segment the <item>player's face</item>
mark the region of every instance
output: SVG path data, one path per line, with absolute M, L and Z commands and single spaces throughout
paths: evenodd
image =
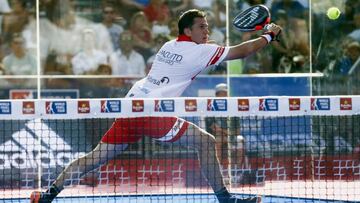
M 190 30 L 191 31 L 190 33 L 192 41 L 193 41 L 199 44 L 207 43 L 209 36 L 208 24 L 206 19 L 204 18 L 195 18 L 194 21 L 194 23 Z

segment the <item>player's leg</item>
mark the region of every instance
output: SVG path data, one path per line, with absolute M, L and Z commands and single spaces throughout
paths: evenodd
M 220 163 L 217 156 L 216 151 L 216 142 L 214 136 L 210 134 L 204 130 L 193 124 L 190 122 L 183 136 L 173 143 L 179 145 L 193 148 L 197 151 L 200 163 L 201 170 L 203 174 L 214 191 L 220 203 L 245 202 L 261 202 L 260 198 L 255 197 L 255 198 L 240 199 L 233 196 L 229 193 L 224 182 L 223 177 L 220 170 Z
M 56 179 L 54 183 L 49 187 L 47 191 L 42 193 L 36 192 L 31 195 L 31 202 L 36 203 L 41 203 L 50 202 L 63 190 L 65 182 L 71 179 L 72 171 L 81 171 L 80 177 L 81 176 L 95 169 L 109 161 L 113 159 L 116 155 L 120 153 L 127 148 L 128 144 L 111 144 L 100 142 L 92 151 L 81 157 L 71 162 L 60 174 Z

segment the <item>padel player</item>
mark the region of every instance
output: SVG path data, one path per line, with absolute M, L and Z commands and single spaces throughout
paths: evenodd
M 64 182 L 71 178 L 71 171 L 80 170 L 85 174 L 110 160 L 127 148 L 128 144 L 135 143 L 145 135 L 161 142 L 166 142 L 195 149 L 197 151 L 202 173 L 214 191 L 220 203 L 241 202 L 257 202 L 261 199 L 256 197 L 244 199 L 240 199 L 230 194 L 225 186 L 220 169 L 220 165 L 215 150 L 215 137 L 204 130 L 189 122 L 177 117 L 139 117 L 135 118 L 119 118 L 115 120 L 111 127 L 102 138 L 100 143 L 88 154 L 75 160 L 65 168 L 46 192 L 32 192 L 32 202 L 51 202 L 64 187 Z M 165 43 L 157 54 L 151 69 L 147 76 L 136 83 L 127 94 L 127 98 L 148 98 L 179 97 L 200 72 L 211 65 L 216 65 L 223 61 L 228 60 L 243 58 L 253 54 L 267 45 L 280 33 L 281 28 L 274 24 L 270 25 L 267 32 L 255 39 L 234 46 L 224 47 L 208 43 L 209 32 L 205 14 L 201 11 L 194 9 L 187 11 L 180 16 L 178 23 L 179 33 L 178 38 Z

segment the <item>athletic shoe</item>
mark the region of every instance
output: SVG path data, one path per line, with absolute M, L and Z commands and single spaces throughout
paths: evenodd
M 37 191 L 36 191 L 32 192 L 32 193 L 30 197 L 30 203 L 51 203 L 52 201 L 52 200 L 57 196 L 49 193 Z
M 54 198 L 59 194 L 60 190 L 54 185 L 53 185 L 49 187 L 49 188 L 46 192 L 36 191 L 32 192 L 31 196 L 30 197 L 30 203 L 51 203 Z
M 261 203 L 261 199 L 260 197 L 256 197 L 242 198 L 238 198 L 235 196 L 231 196 L 233 197 L 230 197 L 228 201 L 225 203 Z

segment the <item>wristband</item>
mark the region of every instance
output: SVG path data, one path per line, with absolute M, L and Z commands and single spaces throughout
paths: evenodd
M 270 35 L 272 40 L 274 40 L 276 36 L 274 32 L 272 31 L 268 31 L 263 33 L 266 34 Z
M 264 34 L 260 36 L 265 39 L 267 42 L 268 43 L 270 43 L 272 40 L 273 39 L 270 34 Z

